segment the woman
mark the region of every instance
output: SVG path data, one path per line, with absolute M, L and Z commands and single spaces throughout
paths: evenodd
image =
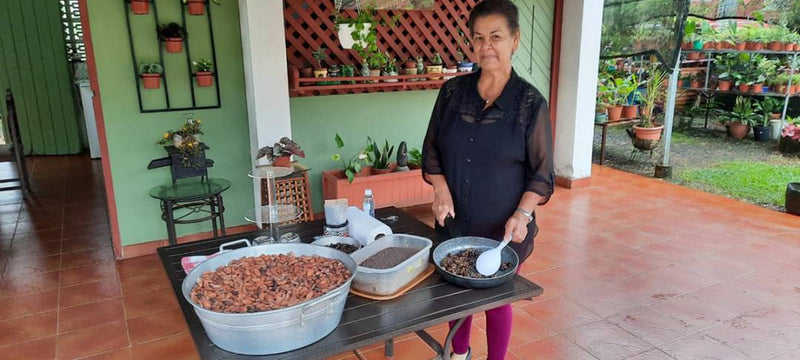
M 552 133 L 546 100 L 538 90 L 515 73 L 511 64 L 513 55 L 519 45 L 520 35 L 517 7 L 509 0 L 486 0 L 476 5 L 470 14 L 469 21 L 474 53 L 480 65 L 479 72 L 454 78 L 444 84 L 437 98 L 423 146 L 423 172 L 425 180 L 434 186 L 435 198 L 433 205 L 437 231 L 442 232 L 447 217 L 453 217 L 452 225 L 463 235 L 480 236 L 499 240 L 513 236 L 510 246 L 516 251 L 521 262 L 531 254 L 537 229 L 534 216 L 535 207 L 546 203 L 553 191 Z M 512 310 L 510 304 L 486 312 L 488 360 L 505 359 L 512 327 Z M 456 333 L 453 343 L 453 360 L 471 359 L 469 343 L 471 315 Z

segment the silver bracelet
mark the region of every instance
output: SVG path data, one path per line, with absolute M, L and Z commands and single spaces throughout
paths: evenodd
M 533 221 L 534 218 L 532 213 L 529 212 L 523 209 L 518 207 L 515 211 L 519 212 L 525 216 L 527 217 L 529 223 Z

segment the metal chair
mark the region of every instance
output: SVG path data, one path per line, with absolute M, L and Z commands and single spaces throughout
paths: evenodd
M 0 183 L 16 182 L 20 185 L 5 187 L 0 187 L 0 191 L 22 190 L 23 197 L 26 198 L 30 193 L 30 188 L 25 160 L 24 150 L 20 132 L 17 114 L 13 96 L 11 90 L 7 88 L 6 97 L 6 126 L 8 126 L 11 143 L 0 146 L 0 162 L 15 162 L 17 167 L 17 177 L 4 179 L 0 179 Z

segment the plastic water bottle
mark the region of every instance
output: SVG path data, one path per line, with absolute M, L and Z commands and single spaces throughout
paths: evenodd
M 374 199 L 373 197 L 372 190 L 370 189 L 365 189 L 365 191 L 363 203 L 363 211 L 369 214 L 370 216 L 375 217 Z

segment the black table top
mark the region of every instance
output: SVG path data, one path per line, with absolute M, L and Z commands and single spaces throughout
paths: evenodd
M 520 276 L 498 287 L 482 290 L 465 289 L 446 282 L 435 273 L 405 294 L 393 300 L 381 301 L 372 300 L 349 294 L 340 324 L 333 332 L 314 344 L 286 353 L 256 357 L 234 354 L 218 348 L 209 340 L 193 308 L 181 295 L 181 282 L 186 276 L 180 264 L 181 257 L 193 255 L 206 255 L 217 252 L 220 244 L 243 238 L 251 239 L 260 233 L 253 232 L 214 239 L 159 248 L 158 252 L 182 309 L 200 355 L 204 359 L 250 358 L 292 360 L 320 359 L 423 329 L 520 300 L 532 298 L 541 294 L 542 288 Z M 376 217 L 383 219 L 389 216 L 397 216 L 397 222 L 385 221 L 395 233 L 404 233 L 426 237 L 434 241 L 434 247 L 443 240 L 431 228 L 395 207 L 376 210 Z M 281 227 L 281 231 L 293 231 L 298 233 L 303 242 L 309 242 L 322 233 L 323 220 L 309 222 Z

